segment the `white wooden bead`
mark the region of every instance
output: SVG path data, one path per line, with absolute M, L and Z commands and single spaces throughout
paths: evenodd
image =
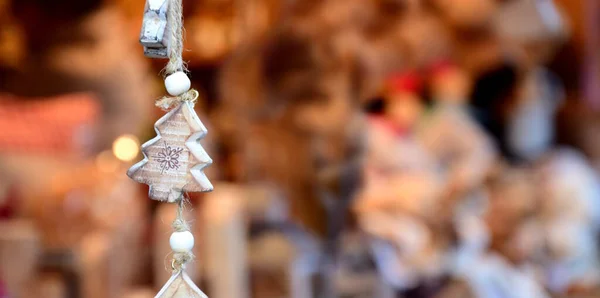
M 183 72 L 179 71 L 172 74 L 168 76 L 165 80 L 165 86 L 169 94 L 173 96 L 178 96 L 190 90 L 191 86 L 191 82 L 187 75 Z
M 175 232 L 171 235 L 169 240 L 171 248 L 174 252 L 186 252 L 191 251 L 194 246 L 194 237 L 192 233 L 188 231 L 182 232 Z

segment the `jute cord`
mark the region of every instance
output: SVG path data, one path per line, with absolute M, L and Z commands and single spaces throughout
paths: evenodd
M 168 12 L 168 20 L 171 31 L 169 61 L 165 68 L 166 76 L 176 72 L 181 71 L 185 72 L 186 70 L 182 56 L 184 43 L 183 28 L 183 23 L 182 0 L 170 0 Z
M 176 213 L 176 218 L 172 224 L 173 230 L 176 232 L 181 232 L 190 231 L 189 223 L 185 220 L 184 215 L 185 206 L 186 200 L 183 196 L 178 202 L 178 207 Z M 194 254 L 190 251 L 185 252 L 174 252 L 172 261 L 171 265 L 174 272 L 178 272 L 185 269 L 185 264 L 190 261 L 194 259 Z
M 170 38 L 169 60 L 164 70 L 165 77 L 180 71 L 185 72 L 187 71 L 182 57 L 184 43 L 183 24 L 182 0 L 169 0 L 168 21 L 171 35 Z M 183 94 L 175 97 L 164 97 L 157 100 L 155 105 L 164 110 L 168 110 L 175 106 L 185 102 L 195 103 L 199 95 L 198 91 L 192 89 Z M 182 195 L 178 202 L 176 218 L 172 225 L 174 232 L 181 232 L 190 231 L 190 227 L 184 216 L 186 198 Z M 190 251 L 185 252 L 173 252 L 173 258 L 171 264 L 173 272 L 178 272 L 184 270 L 186 263 L 194 259 L 194 254 Z
M 167 96 L 160 98 L 156 100 L 155 105 L 165 111 L 167 111 L 174 107 L 183 102 L 191 102 L 194 106 L 199 96 L 199 91 L 192 89 L 187 92 L 179 96 L 175 97 L 171 97 Z
M 182 58 L 184 43 L 183 25 L 182 0 L 170 0 L 168 12 L 168 19 L 171 36 L 170 37 L 170 45 L 169 60 L 164 70 L 165 76 L 167 76 L 179 71 L 186 72 L 187 70 Z M 167 111 L 185 101 L 193 102 L 194 105 L 199 95 L 199 94 L 196 90 L 192 89 L 187 92 L 176 97 L 172 97 L 166 96 L 156 100 L 155 105 L 163 110 Z

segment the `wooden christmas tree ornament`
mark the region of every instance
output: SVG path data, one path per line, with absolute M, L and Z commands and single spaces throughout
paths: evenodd
M 156 122 L 155 127 L 158 136 L 142 145 L 142 151 L 145 157 L 142 161 L 129 168 L 128 175 L 137 182 L 148 184 L 150 188 L 149 195 L 152 199 L 162 201 L 175 202 L 182 197 L 183 192 L 201 192 L 210 191 L 214 188 L 203 172 L 204 168 L 213 162 L 200 144 L 200 140 L 206 135 L 207 131 L 193 109 L 193 104 L 188 101 L 184 101 Z
M 147 0 L 145 17 L 140 40 L 146 53 L 151 48 L 163 53 L 157 57 L 168 57 L 169 61 L 165 69 L 166 76 L 165 86 L 169 94 L 175 97 L 165 97 L 157 101 L 155 105 L 170 111 L 155 123 L 156 137 L 142 145 L 144 159 L 131 167 L 127 173 L 132 180 L 150 185 L 149 197 L 154 200 L 165 201 L 178 204 L 176 220 L 172 223 L 174 231 L 170 238 L 170 245 L 173 252 L 172 263 L 173 275 L 157 295 L 156 298 L 206 298 L 184 271 L 186 263 L 193 259 L 194 238 L 187 223 L 184 218 L 185 192 L 203 192 L 212 190 L 213 186 L 202 171 L 213 162 L 199 142 L 207 134 L 207 130 L 194 111 L 194 105 L 199 93 L 191 88 L 191 81 L 187 76 L 182 58 L 183 44 L 182 0 Z
M 179 271 L 174 274 L 160 291 L 154 298 L 208 298 L 191 280 L 187 274 L 183 271 Z

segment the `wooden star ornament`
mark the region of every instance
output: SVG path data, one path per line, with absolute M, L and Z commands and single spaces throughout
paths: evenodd
M 156 137 L 142 145 L 142 151 L 144 155 L 144 159 L 131 167 L 127 173 L 129 177 L 138 182 L 150 185 L 149 196 L 153 200 L 175 202 L 182 198 L 183 192 L 204 192 L 213 190 L 213 186 L 202 170 L 213 162 L 199 142 L 206 136 L 207 130 L 198 117 L 193 108 L 193 103 L 184 101 L 156 122 L 154 126 L 157 133 Z

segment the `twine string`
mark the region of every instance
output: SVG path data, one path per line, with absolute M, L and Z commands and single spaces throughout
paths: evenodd
M 167 17 L 171 33 L 169 61 L 165 68 L 166 75 L 169 75 L 179 71 L 186 71 L 182 56 L 184 43 L 183 40 L 183 17 L 182 0 L 170 0 Z
M 182 56 L 184 43 L 183 28 L 183 17 L 182 0 L 169 0 L 168 19 L 171 36 L 170 41 L 169 60 L 164 70 L 165 77 L 177 72 L 187 72 Z M 165 111 L 167 111 L 185 101 L 189 101 L 194 105 L 199 95 L 198 91 L 192 89 L 181 95 L 174 97 L 166 96 L 156 100 L 155 105 Z
M 196 103 L 199 96 L 199 91 L 192 89 L 187 92 L 179 96 L 175 97 L 165 96 L 156 100 L 155 106 L 160 108 L 165 111 L 169 110 L 180 103 L 186 101 L 192 103 L 192 107 Z
M 183 39 L 183 17 L 182 0 L 170 0 L 167 16 L 171 35 L 170 39 L 169 60 L 163 73 L 167 76 L 180 71 L 185 72 L 187 71 L 182 57 L 184 44 Z M 198 91 L 192 89 L 187 92 L 176 97 L 170 97 L 166 96 L 161 98 L 156 101 L 155 105 L 164 110 L 168 110 L 177 105 L 185 101 L 195 103 L 199 95 Z M 183 195 L 178 201 L 176 217 L 172 225 L 174 232 L 181 232 L 190 231 L 190 227 L 184 216 L 186 199 Z M 190 250 L 185 252 L 173 252 L 173 258 L 171 264 L 173 272 L 176 273 L 185 269 L 185 264 L 194 259 L 194 255 Z
M 190 227 L 188 222 L 184 219 L 185 204 L 186 200 L 183 196 L 178 202 L 178 207 L 176 213 L 176 218 L 172 224 L 174 232 L 181 232 L 190 231 Z M 194 255 L 191 251 L 184 252 L 173 252 L 172 267 L 174 273 L 175 273 L 185 269 L 185 264 L 190 261 L 194 259 Z

